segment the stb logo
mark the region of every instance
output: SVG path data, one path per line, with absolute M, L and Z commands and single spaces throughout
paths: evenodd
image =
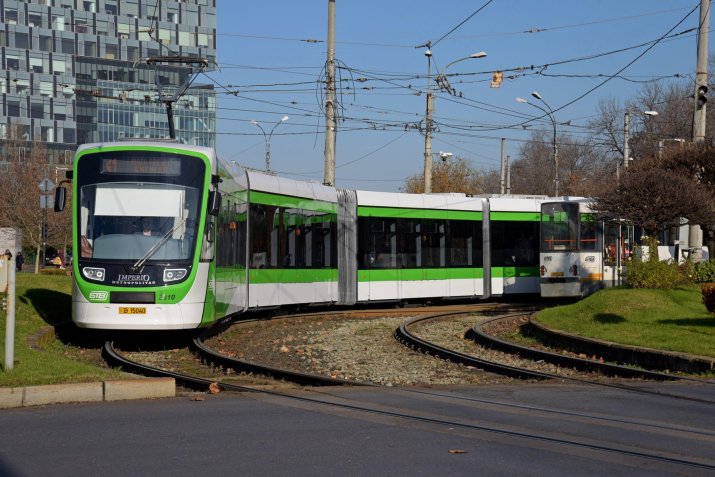
M 95 301 L 104 301 L 107 299 L 108 293 L 109 292 L 103 291 L 91 291 L 89 294 L 89 299 Z

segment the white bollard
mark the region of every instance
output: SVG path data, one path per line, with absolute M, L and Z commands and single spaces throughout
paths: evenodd
M 8 280 L 7 303 L 6 324 L 5 347 L 5 352 L 4 371 L 12 370 L 14 366 L 14 353 L 15 331 L 15 305 L 16 283 L 16 271 L 14 258 L 6 261 L 8 267 L 7 270 Z

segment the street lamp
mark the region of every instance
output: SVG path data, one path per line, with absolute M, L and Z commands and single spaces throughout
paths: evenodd
M 266 144 L 266 151 L 265 155 L 266 161 L 266 172 L 270 172 L 270 141 L 273 133 L 277 126 L 289 119 L 289 116 L 285 115 L 275 124 L 268 135 L 266 135 L 266 132 L 256 120 L 251 120 L 250 122 L 258 127 L 261 131 L 263 133 Z
M 623 159 L 623 168 L 627 170 L 630 159 L 629 141 L 630 129 L 630 112 L 626 111 L 624 114 L 624 136 Z M 643 115 L 653 117 L 658 115 L 657 111 L 647 110 L 649 111 L 643 111 Z M 619 175 L 617 170 L 617 176 Z
M 450 152 L 441 151 L 439 151 L 438 155 L 442 162 L 445 162 L 454 155 Z
M 424 45 L 428 47 L 425 53 L 428 62 L 427 85 L 427 94 L 425 124 L 425 139 L 424 162 L 424 193 L 431 193 L 431 184 L 432 180 L 431 176 L 432 162 L 431 139 L 432 125 L 433 97 L 431 90 L 431 83 L 430 72 L 432 52 L 430 51 L 431 41 Z M 440 85 L 450 90 L 448 82 L 444 73 L 451 65 L 464 60 L 476 58 L 482 58 L 488 55 L 484 52 L 478 52 L 451 62 L 443 69 L 443 73 L 437 76 L 437 80 Z
M 555 196 L 559 196 L 559 170 L 558 153 L 556 133 L 556 121 L 551 108 L 543 99 L 537 91 L 533 91 L 531 95 L 542 102 L 546 107 L 546 109 L 523 98 L 517 97 L 515 101 L 528 104 L 544 112 L 551 120 L 553 128 L 553 154 L 555 171 L 554 172 L 554 176 Z

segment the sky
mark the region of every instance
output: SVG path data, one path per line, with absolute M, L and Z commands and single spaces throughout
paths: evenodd
M 550 141 L 553 122 L 536 107 L 514 101 L 519 96 L 540 107 L 546 106 L 530 95 L 536 90 L 553 112 L 559 135 L 586 138 L 585 126 L 595 117 L 599 102 L 614 99 L 620 104 L 636 96 L 648 82 L 694 84 L 700 0 L 442 0 L 336 1 L 336 58 L 338 65 L 340 116 L 336 146 L 336 186 L 340 188 L 398 192 L 407 177 L 424 171 L 424 136 L 420 131 L 425 119 L 428 62 L 423 45 L 431 40 L 430 72 L 435 100 L 432 153 L 449 152 L 466 160 L 476 170 L 499 170 L 502 138 L 506 139 L 506 154 L 517 160 L 520 148 L 535 130 L 548 132 L 546 140 Z M 270 168 L 281 176 L 323 183 L 325 132 L 323 109 L 328 16 L 328 0 L 278 0 L 259 2 L 218 0 L 217 5 L 217 69 L 195 82 L 214 84 L 217 92 L 217 150 L 222 159 L 260 170 L 266 167 L 266 137 L 252 120 L 259 123 L 270 137 Z M 435 74 L 444 72 L 457 95 L 436 91 Z M 489 87 L 494 71 L 503 71 L 504 78 L 499 88 Z M 487 57 L 463 59 L 476 52 L 487 52 Z

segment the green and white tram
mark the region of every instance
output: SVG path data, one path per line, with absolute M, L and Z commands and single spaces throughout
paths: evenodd
M 620 226 L 597 224 L 587 209 L 587 199 L 500 196 L 470 197 L 463 194 L 429 195 L 343 190 L 310 182 L 292 180 L 219 162 L 214 150 L 166 141 L 128 141 L 80 146 L 71 172 L 74 262 L 73 319 L 79 327 L 111 329 L 178 329 L 203 327 L 225 316 L 251 309 L 315 305 L 353 305 L 357 303 L 451 299 L 480 299 L 517 294 L 540 294 L 547 297 L 583 295 L 614 280 L 626 249 Z M 65 188 L 57 188 L 56 209 L 64 209 Z
M 83 145 L 77 150 L 72 177 L 73 248 L 76 258 L 73 263 L 74 279 L 72 306 L 73 321 L 80 327 L 115 329 L 166 329 L 195 328 L 212 320 L 207 285 L 215 272 L 212 254 L 212 213 L 217 213 L 217 161 L 212 149 L 151 141 Z

